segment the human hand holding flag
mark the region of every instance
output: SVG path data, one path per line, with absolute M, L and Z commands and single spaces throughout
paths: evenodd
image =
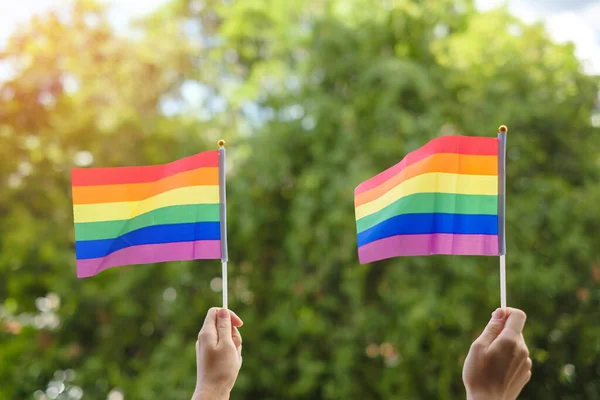
M 234 385 L 242 363 L 242 339 L 238 327 L 242 326 L 243 322 L 235 313 L 224 308 L 211 308 L 208 312 L 202 328 L 198 335 L 198 339 L 196 343 L 197 377 L 196 388 L 192 400 L 218 400 L 229 399 L 229 395 Z
M 467 390 L 467 400 L 514 400 L 531 378 L 532 361 L 529 357 L 529 352 L 522 333 L 526 320 L 526 315 L 523 311 L 512 308 L 503 309 L 499 308 L 492 315 L 491 319 L 485 329 L 472 345 L 463 367 L 463 381 Z

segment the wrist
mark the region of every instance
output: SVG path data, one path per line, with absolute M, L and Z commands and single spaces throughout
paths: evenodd
M 192 400 L 229 400 L 230 396 L 229 390 L 222 389 L 216 388 L 199 388 L 195 390 Z
M 496 394 L 489 393 L 485 391 L 475 391 L 467 390 L 467 400 L 502 400 L 501 396 L 497 396 Z

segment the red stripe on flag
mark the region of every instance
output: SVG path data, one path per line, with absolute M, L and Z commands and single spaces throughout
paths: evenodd
M 77 168 L 72 170 L 72 186 L 84 186 L 107 185 L 145 183 L 152 182 L 180 173 L 204 167 L 218 167 L 218 150 L 201 153 L 166 164 L 151 166 L 135 166 L 108 168 Z

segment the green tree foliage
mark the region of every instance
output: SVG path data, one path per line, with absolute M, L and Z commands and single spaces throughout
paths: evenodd
M 244 318 L 244 364 L 232 399 L 464 399 L 460 371 L 468 348 L 498 303 L 497 259 L 442 256 L 394 259 L 369 265 L 357 264 L 353 201 L 354 186 L 393 164 L 431 138 L 446 134 L 494 135 L 498 124 L 509 124 L 508 177 L 508 302 L 529 312 L 526 336 L 534 362 L 533 379 L 523 394 L 523 399 L 600 400 L 600 259 L 597 255 L 600 188 L 598 181 L 598 133 L 590 122 L 599 82 L 583 74 L 571 46 L 552 43 L 542 27 L 525 25 L 502 10 L 481 14 L 468 1 L 260 0 L 230 2 L 177 0 L 138 24 L 132 38 L 114 34 L 103 9 L 93 2 L 78 2 L 67 14 L 38 18 L 14 35 L 1 60 L 11 65 L 14 75 L 0 86 L 0 377 L 0 398 L 26 399 L 36 392 L 66 388 L 62 397 L 102 399 L 118 387 L 128 399 L 189 397 L 195 381 L 194 340 L 208 306 L 219 305 L 219 262 L 207 261 L 115 268 L 83 281 L 75 278 L 69 168 L 79 165 L 112 166 L 162 163 L 214 147 L 220 136 L 229 141 L 230 306 Z

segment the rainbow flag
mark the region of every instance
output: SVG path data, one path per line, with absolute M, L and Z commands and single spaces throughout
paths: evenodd
M 364 263 L 400 256 L 416 256 L 436 254 L 499 256 L 502 251 L 504 238 L 499 236 L 499 226 L 503 230 L 499 215 L 499 169 L 503 169 L 503 155 L 499 153 L 499 139 L 483 137 L 449 136 L 435 139 L 405 157 L 401 162 L 359 185 L 355 191 L 355 207 L 359 260 Z
M 200 153 L 165 165 L 133 167 L 103 168 L 81 168 L 72 170 L 72 189 L 75 230 L 77 276 L 81 278 L 95 275 L 107 268 L 118 266 L 183 260 L 206 259 L 217 259 L 222 257 L 219 170 L 219 150 Z

